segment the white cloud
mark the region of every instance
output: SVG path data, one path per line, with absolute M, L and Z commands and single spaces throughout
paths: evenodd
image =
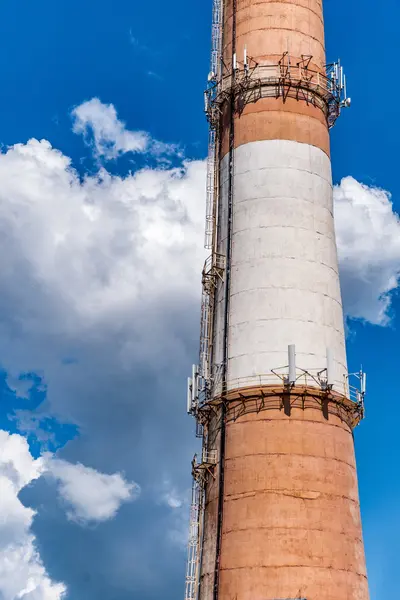
M 30 453 L 26 440 L 18 435 L 11 435 L 4 431 L 0 431 L 0 598 L 4 600 L 61 600 L 65 595 L 65 585 L 51 581 L 43 565 L 35 546 L 35 539 L 31 531 L 31 524 L 36 513 L 22 504 L 18 497 L 19 492 L 43 473 L 45 463 L 40 459 L 34 460 Z
M 119 473 L 107 475 L 79 464 L 73 464 L 50 456 L 34 459 L 30 453 L 26 438 L 0 430 L 0 600 L 60 600 L 65 597 L 66 589 L 64 584 L 52 582 L 46 571 L 35 545 L 35 538 L 31 530 L 33 520 L 36 515 L 35 511 L 23 505 L 18 496 L 21 490 L 43 475 L 46 474 L 56 480 L 59 495 L 70 519 L 81 523 L 106 521 L 114 517 L 122 503 L 135 500 L 141 490 L 136 484 L 127 482 Z
M 71 167 L 70 160 L 45 141 L 32 140 L 26 144 L 15 145 L 0 155 L 0 347 L 1 365 L 9 374 L 9 382 L 16 389 L 20 373 L 41 373 L 48 397 L 42 409 L 63 421 L 77 424 L 83 435 L 65 449 L 63 457 L 74 463 L 97 464 L 105 473 L 127 472 L 127 480 L 158 477 L 158 471 L 168 464 L 184 474 L 185 457 L 181 447 L 191 438 L 190 428 L 176 437 L 174 430 L 180 413 L 185 420 L 184 404 L 179 392 L 192 343 L 196 353 L 200 288 L 200 273 L 205 254 L 203 248 L 205 169 L 203 161 L 183 162 L 179 168 L 161 169 L 147 168 L 125 177 L 112 176 L 103 169 L 97 176 L 81 178 Z M 71 517 L 81 521 L 106 518 L 126 496 L 126 488 L 119 478 L 112 480 L 114 493 L 104 504 L 91 496 L 77 495 L 70 476 L 58 487 Z M 157 523 L 147 523 L 145 538 L 137 538 L 137 524 L 130 520 L 124 524 L 130 545 L 149 548 L 149 535 L 159 546 L 173 538 L 178 540 L 186 529 L 187 518 L 165 523 L 171 532 L 167 541 L 165 530 Z M 93 564 L 88 553 L 86 570 L 96 577 L 97 570 L 110 569 L 106 564 Z M 155 557 L 147 552 L 145 561 L 151 571 L 155 567 Z M 31 421 L 24 419 L 23 425 L 29 432 L 38 419 L 35 415 Z M 118 547 L 118 539 L 102 542 Z M 61 552 L 74 552 L 67 543 Z M 143 457 L 141 461 L 131 460 L 134 455 Z
M 169 479 L 165 479 L 158 493 L 160 497 L 160 502 L 165 505 L 172 509 L 177 509 L 181 508 L 188 498 L 188 494 L 185 492 L 178 491 L 178 489 L 173 485 Z
M 66 461 L 53 458 L 48 463 L 49 474 L 58 481 L 58 494 L 67 507 L 67 514 L 70 520 L 82 523 L 107 521 L 115 516 L 122 503 L 135 500 L 141 491 L 137 484 L 127 482 L 120 473 L 111 475 L 100 473 L 94 469 L 86 467 L 81 464 L 71 464 Z
M 26 145 L 16 145 L 0 156 L 0 227 L 7 232 L 3 242 L 5 252 L 1 261 L 4 268 L 0 276 L 0 286 L 19 296 L 18 301 L 26 342 L 36 336 L 55 335 L 54 342 L 61 345 L 64 340 L 58 337 L 79 333 L 79 337 L 99 320 L 104 319 L 114 311 L 122 313 L 124 309 L 144 307 L 144 300 L 167 293 L 198 295 L 198 273 L 203 255 L 202 244 L 204 165 L 200 162 L 184 163 L 181 168 L 162 170 L 144 169 L 124 178 L 112 176 L 103 170 L 96 177 L 87 177 L 82 184 L 67 158 L 45 141 L 30 140 Z M 34 287 L 27 298 L 23 288 L 18 293 L 19 278 L 25 275 Z M 44 368 L 29 359 L 26 364 L 27 372 Z M 27 348 L 29 356 L 35 358 L 31 348 Z
M 179 168 L 146 168 L 125 177 L 113 176 L 102 168 L 97 175 L 81 179 L 71 166 L 71 160 L 45 141 L 30 140 L 27 144 L 17 144 L 0 155 L 0 359 L 15 390 L 21 373 L 42 373 L 48 396 L 42 410 L 79 426 L 84 435 L 67 447 L 63 456 L 75 463 L 98 464 L 105 473 L 127 472 L 127 479 L 162 481 L 165 468 L 177 485 L 163 491 L 165 512 L 169 514 L 165 529 L 148 517 L 142 538 L 133 539 L 131 521 L 124 523 L 127 537 L 152 574 L 155 568 L 154 545 L 162 545 L 167 529 L 172 540 L 183 545 L 187 536 L 188 503 L 178 491 L 187 485 L 186 455 L 182 448 L 192 440 L 190 426 L 184 427 L 184 374 L 198 345 L 198 323 L 201 267 L 204 259 L 203 242 L 205 192 L 205 161 L 183 161 Z M 390 299 L 381 296 L 396 284 L 397 221 L 387 195 L 356 183 L 348 188 L 344 181 L 335 191 L 337 228 L 345 304 L 348 315 L 383 324 Z M 79 481 L 90 482 L 92 474 L 79 464 L 58 473 L 59 488 L 72 518 L 83 521 L 103 518 L 128 498 L 127 484 L 121 476 L 93 476 L 108 500 L 96 504 L 92 494 L 78 487 Z M 114 133 L 107 133 L 103 148 L 101 119 L 97 136 L 98 152 L 108 156 L 128 150 L 131 144 Z M 385 243 L 384 262 L 373 263 L 380 276 L 367 268 L 365 251 L 376 262 Z M 103 564 L 90 565 L 91 570 L 105 568 Z M 141 552 L 143 543 L 148 549 L 144 560 Z M 142 456 L 141 461 L 133 461 L 131 456 Z M 19 395 L 28 393 L 24 386 Z
M 334 190 L 336 229 L 343 298 L 347 316 L 380 325 L 386 325 L 390 320 L 391 293 L 398 287 L 400 271 L 400 221 L 398 215 L 394 212 L 390 194 L 384 190 L 362 184 L 351 177 L 345 177 Z
M 187 546 L 189 528 L 188 527 L 189 522 L 190 502 L 191 494 L 190 490 L 179 490 L 177 486 L 173 484 L 168 478 L 165 478 L 162 484 L 156 493 L 159 497 L 159 502 L 170 509 L 167 517 L 166 528 L 167 536 L 170 543 L 181 550 L 186 550 Z
M 93 133 L 94 141 L 94 146 L 98 156 L 103 156 L 108 159 L 116 158 L 119 154 L 127 152 L 143 152 L 147 149 L 150 139 L 146 133 L 140 131 L 134 132 L 127 130 L 124 123 L 118 119 L 117 113 L 115 107 L 111 104 L 107 105 L 103 103 L 96 97 L 76 107 L 72 112 L 74 120 L 74 129 L 75 133 L 81 133 L 87 136 Z
M 170 166 L 170 160 L 173 155 L 182 159 L 182 153 L 178 145 L 165 143 L 152 138 L 148 133 L 141 131 L 131 131 L 127 129 L 125 123 L 118 118 L 117 112 L 113 104 L 104 104 L 96 97 L 74 108 L 71 113 L 73 120 L 73 131 L 78 134 L 82 134 L 88 144 L 93 146 L 94 153 L 97 157 L 101 157 L 107 160 L 115 159 L 119 156 L 128 152 L 137 153 L 145 153 L 158 161 L 159 165 Z M 160 78 L 156 73 L 151 72 L 147 73 L 153 77 Z

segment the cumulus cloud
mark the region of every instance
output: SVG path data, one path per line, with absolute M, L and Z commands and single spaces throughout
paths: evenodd
M 150 351 L 163 359 L 158 337 L 168 326 L 160 314 L 157 331 L 148 310 L 164 296 L 172 300 L 199 296 L 198 274 L 203 257 L 202 246 L 204 167 L 201 162 L 184 163 L 180 168 L 165 170 L 145 169 L 125 178 L 112 176 L 104 171 L 81 182 L 78 175 L 71 167 L 70 160 L 45 141 L 32 140 L 25 145 L 16 145 L 0 156 L 0 226 L 3 233 L 0 284 L 4 292 L 0 301 L 2 337 L 2 360 L 14 381 L 21 372 L 44 372 L 47 381 L 56 363 L 62 371 L 72 373 L 76 370 L 74 361 L 86 343 L 102 339 L 110 326 L 118 337 L 118 363 L 123 370 L 130 369 L 133 359 L 148 364 Z M 138 316 L 142 313 L 149 314 L 146 324 Z M 24 340 L 15 335 L 18 329 Z
M 0 600 L 15 600 L 19 598 L 27 600 L 60 600 L 65 597 L 66 588 L 65 584 L 53 582 L 48 575 L 36 547 L 36 541 L 32 531 L 33 520 L 37 513 L 20 502 L 19 492 L 43 475 L 55 479 L 61 504 L 66 507 L 68 518 L 81 524 L 105 521 L 114 518 L 122 503 L 132 501 L 138 497 L 141 488 L 136 484 L 127 482 L 120 473 L 108 475 L 79 464 L 72 464 L 49 455 L 36 459 L 32 457 L 26 439 L 18 434 L 10 434 L 0 429 Z
M 29 394 L 28 382 L 21 387 L 21 374 L 40 373 L 47 391 L 46 400 L 29 421 L 21 418 L 21 424 L 28 430 L 46 413 L 79 427 L 82 435 L 65 447 L 52 474 L 71 518 L 78 521 L 103 520 L 138 491 L 126 481 L 139 480 L 144 493 L 168 472 L 173 483 L 155 492 L 156 515 L 143 513 L 141 519 L 128 518 L 102 545 L 114 551 L 92 560 L 101 543 L 95 540 L 83 557 L 91 574 L 107 572 L 110 588 L 103 579 L 105 597 L 120 585 L 144 597 L 150 581 L 157 595 L 169 586 L 167 578 L 179 569 L 165 546 L 165 533 L 183 547 L 187 536 L 188 501 L 181 491 L 188 488 L 194 439 L 184 410 L 185 378 L 197 350 L 201 268 L 204 260 L 203 241 L 205 190 L 205 161 L 181 161 L 175 168 L 144 168 L 126 176 L 114 176 L 103 168 L 95 175 L 83 177 L 74 170 L 70 159 L 45 141 L 30 140 L 27 144 L 15 144 L 0 155 L 0 357 L 9 381 L 21 397 Z M 345 179 L 335 191 L 338 242 L 345 308 L 349 316 L 381 324 L 386 324 L 391 291 L 398 284 L 395 257 L 397 222 L 388 194 L 356 183 L 349 187 Z M 91 111 L 74 109 L 76 132 L 92 132 L 97 153 L 108 158 L 126 151 L 148 152 L 154 141 L 134 145 L 114 108 L 89 101 L 106 119 L 90 117 Z M 365 250 L 375 262 L 374 250 L 385 243 L 389 246 L 384 263 L 373 263 L 381 278 L 368 269 Z M 144 563 L 131 581 L 130 567 L 121 572 L 121 563 L 132 555 Z M 69 556 L 69 565 L 75 565 L 75 539 L 59 550 Z M 87 600 L 94 600 L 100 594 L 94 583 L 83 592 Z M 96 475 L 82 463 L 116 475 Z M 89 489 L 93 483 L 105 495 L 102 501 Z M 151 573 L 141 589 L 137 581 L 145 572 Z M 140 510 L 138 502 L 124 510 Z M 82 580 L 81 572 L 76 572 L 77 587 Z
M 94 147 L 98 156 L 103 156 L 107 159 L 115 158 L 120 154 L 126 152 L 144 152 L 149 144 L 150 138 L 145 132 L 137 131 L 134 132 L 127 130 L 124 123 L 118 119 L 117 113 L 115 107 L 111 104 L 106 105 L 97 98 L 94 98 L 74 108 L 72 112 L 72 116 L 74 120 L 73 128 L 75 133 L 83 134 L 86 137 L 93 134 Z
M 400 271 L 400 218 L 394 211 L 390 193 L 379 188 L 365 185 L 350 177 L 346 177 L 334 188 L 335 220 L 342 290 L 344 306 L 348 317 L 359 319 L 378 325 L 386 325 L 390 320 L 391 293 L 398 287 Z
M 87 142 L 92 145 L 96 156 L 108 160 L 115 159 L 122 154 L 130 152 L 135 153 L 147 153 L 157 158 L 160 162 L 169 163 L 168 157 L 175 155 L 181 156 L 179 148 L 176 144 L 168 144 L 154 139 L 144 131 L 131 131 L 127 129 L 125 123 L 118 118 L 117 112 L 113 104 L 104 104 L 97 98 L 93 98 L 72 109 L 73 129 L 75 133 L 82 134 Z
M 137 484 L 127 482 L 120 473 L 111 475 L 100 473 L 94 469 L 86 467 L 81 464 L 72 464 L 60 459 L 51 459 L 48 464 L 49 474 L 58 482 L 58 494 L 67 507 L 67 515 L 70 520 L 82 523 L 99 522 L 109 520 L 115 516 L 122 503 L 132 501 L 137 498 L 140 492 L 140 488 Z
M 21 374 L 40 373 L 48 398 L 28 422 L 20 411 L 20 424 L 29 432 L 46 413 L 79 427 L 82 435 L 66 447 L 61 458 L 70 462 L 94 465 L 100 472 L 113 473 L 125 470 L 128 481 L 134 479 L 145 483 L 157 478 L 167 465 L 184 479 L 190 475 L 181 445 L 192 441 L 190 426 L 181 428 L 178 440 L 175 428 L 187 423 L 183 401 L 186 371 L 197 348 L 200 283 L 199 273 L 204 259 L 203 238 L 205 167 L 202 161 L 184 161 L 175 169 L 146 168 L 125 177 L 113 176 L 105 170 L 83 178 L 72 168 L 70 159 L 44 141 L 31 140 L 26 144 L 17 144 L 0 155 L 0 226 L 2 234 L 0 241 L 0 357 L 11 386 L 16 389 Z M 78 497 L 69 477 L 59 488 L 72 518 L 83 520 L 94 514 L 101 519 L 111 513 L 128 492 L 119 478 L 112 480 L 114 492 L 105 504 L 81 506 L 92 499 Z M 152 540 L 161 548 L 165 531 L 158 523 L 144 520 L 142 529 L 131 517 L 120 536 L 126 536 L 133 526 L 124 550 L 134 556 Z M 98 543 L 85 554 L 89 573 L 110 569 L 115 562 L 112 556 L 93 562 Z M 157 557 L 149 549 L 146 558 L 148 570 L 161 572 Z M 70 553 L 73 564 L 74 545 L 64 544 L 61 553 Z M 165 526 L 170 527 L 169 507 L 165 507 Z M 109 537 L 104 547 L 119 547 Z M 117 586 L 128 575 L 119 573 Z M 25 387 L 17 393 L 23 396 L 30 392 Z M 160 580 L 160 591 L 166 580 L 164 572 Z M 85 598 L 92 598 L 90 589 L 85 589 Z M 132 461 L 133 455 L 142 456 L 142 460 Z M 35 523 L 46 517 L 39 514 Z
M 66 587 L 62 584 L 51 581 L 44 567 L 35 545 L 35 539 L 31 531 L 31 527 L 35 512 L 31 509 L 24 506 L 19 499 L 18 494 L 26 486 L 39 477 L 45 469 L 43 459 L 33 459 L 29 451 L 28 445 L 25 439 L 18 435 L 10 435 L 4 431 L 0 431 L 0 566 L 0 599 L 5 600 L 14 600 L 20 598 L 26 600 L 60 600 L 65 597 Z

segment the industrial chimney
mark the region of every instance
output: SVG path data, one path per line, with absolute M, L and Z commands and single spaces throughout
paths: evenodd
M 211 69 L 205 96 L 205 107 L 210 127 L 207 184 L 206 246 L 211 251 L 203 271 L 200 361 L 188 383 L 188 410 L 196 419 L 198 436 L 202 438 L 202 454 L 192 462 L 193 490 L 185 600 L 365 600 L 369 598 L 361 527 L 353 437 L 353 431 L 364 415 L 365 373 L 348 374 L 334 227 L 329 132 L 344 108 L 350 105 L 341 63 L 326 64 L 321 0 L 213 0 Z

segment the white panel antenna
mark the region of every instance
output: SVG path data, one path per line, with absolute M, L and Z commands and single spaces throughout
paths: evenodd
M 289 345 L 288 348 L 288 352 L 289 372 L 289 376 L 288 381 L 290 385 L 294 385 L 296 382 L 296 356 L 295 345 Z
M 327 383 L 328 387 L 333 387 L 334 383 L 334 362 L 333 353 L 331 349 L 327 348 L 326 354 L 327 362 Z
M 190 378 L 188 378 L 187 383 L 187 412 L 188 414 L 192 414 L 192 386 L 192 379 Z
M 365 372 L 361 372 L 360 374 L 361 384 L 361 394 L 364 396 L 366 393 L 366 374 Z
M 198 384 L 199 370 L 199 366 L 197 365 L 193 365 L 192 368 L 192 404 L 195 405 L 197 404 L 198 396 Z

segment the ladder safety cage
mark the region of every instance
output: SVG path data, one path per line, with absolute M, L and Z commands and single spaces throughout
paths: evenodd
M 193 477 L 191 506 L 185 591 L 185 600 L 197 600 L 199 591 L 201 552 L 203 533 L 205 481 L 217 463 L 217 452 L 207 450 L 204 435 L 204 428 L 198 417 L 199 397 L 205 402 L 211 389 L 212 369 L 212 355 L 214 304 L 214 296 L 218 278 L 222 279 L 225 266 L 225 258 L 216 252 L 216 236 L 219 189 L 219 121 L 209 122 L 206 192 L 205 248 L 212 251 L 212 256 L 205 263 L 202 276 L 202 291 L 200 337 L 200 365 L 193 368 L 192 377 L 188 379 L 187 400 L 187 411 L 196 418 L 196 436 L 203 438 L 202 462 L 198 464 L 195 457 L 192 463 L 192 473 Z M 208 81 L 211 88 L 221 77 L 221 60 L 223 12 L 223 0 L 213 0 L 212 15 L 211 63 Z M 210 95 L 208 89 L 205 95 L 205 111 L 208 115 L 210 108 L 209 103 Z
M 198 391 L 204 402 L 204 395 L 211 391 L 212 385 L 212 357 L 213 335 L 214 302 L 215 298 L 215 292 L 218 281 L 223 281 L 225 266 L 225 256 L 214 252 L 205 262 L 202 274 L 202 291 L 201 312 L 200 335 L 200 364 L 199 371 L 200 381 Z
M 204 243 L 206 249 L 212 249 L 214 240 L 216 211 L 218 192 L 218 124 L 211 124 L 210 121 L 208 144 L 207 175 L 207 188 L 205 242 Z M 221 55 L 222 45 L 223 5 L 222 0 L 213 0 L 212 15 L 212 26 L 211 57 L 210 72 L 208 78 L 208 85 L 212 87 L 220 80 L 222 59 Z M 209 107 L 209 92 L 207 88 L 205 95 L 205 111 L 208 115 Z
M 203 507 L 203 489 L 200 482 L 193 477 L 191 505 L 190 510 L 190 524 L 188 546 L 187 564 L 185 586 L 185 600 L 196 600 L 198 595 L 199 574 L 200 562 L 200 530 Z
M 197 462 L 197 455 L 195 455 L 192 461 L 192 492 L 190 512 L 190 523 L 188 545 L 187 564 L 185 586 L 185 600 L 197 600 L 198 594 L 200 575 L 201 555 L 201 551 L 203 539 L 203 530 L 205 495 L 205 486 L 208 476 L 213 475 L 213 471 L 217 463 L 217 450 L 208 450 L 206 445 L 203 443 L 201 462 Z

